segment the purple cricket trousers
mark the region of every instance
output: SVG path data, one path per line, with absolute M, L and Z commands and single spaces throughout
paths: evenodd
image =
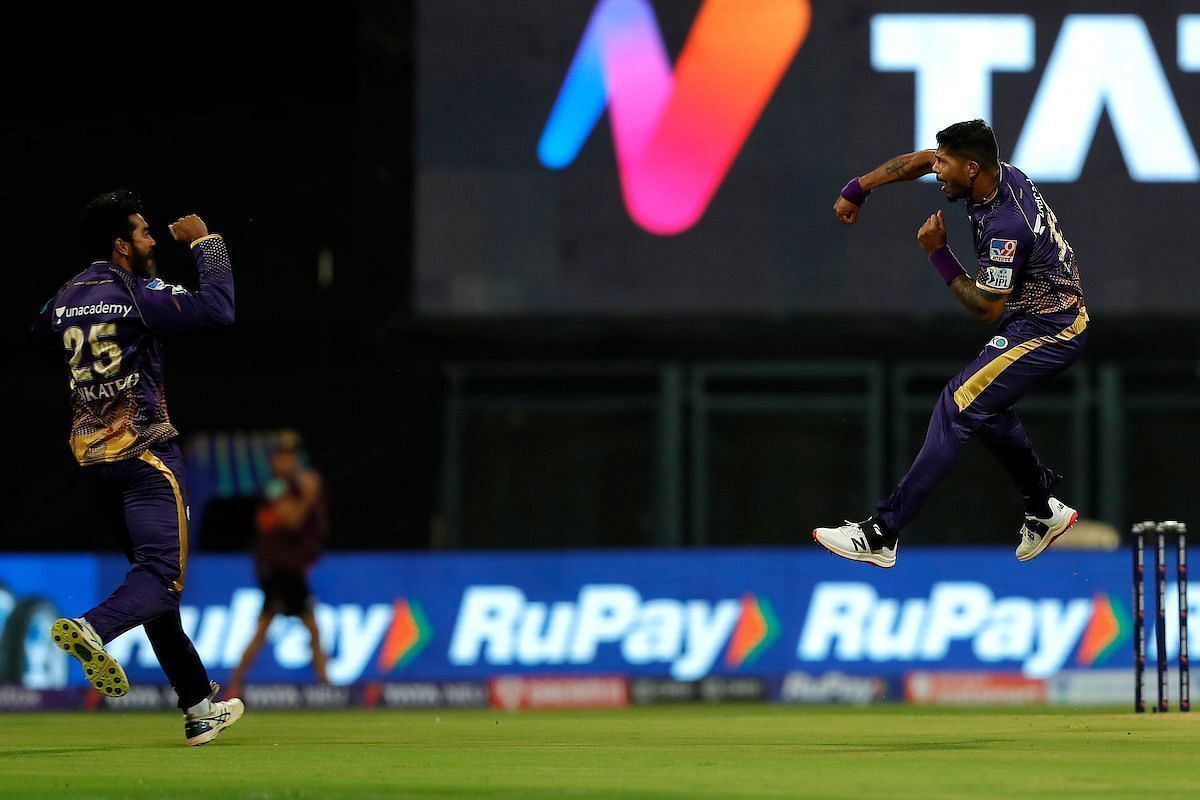
M 945 386 L 933 411 L 924 443 L 910 468 L 889 497 L 876 505 L 876 514 L 893 533 L 900 533 L 917 515 L 924 503 L 955 461 L 964 443 L 972 434 L 977 435 L 1013 479 L 1025 500 L 1045 498 L 1062 477 L 1041 463 L 1012 405 L 1042 382 L 1065 371 L 1078 359 L 1086 343 L 1088 318 L 1085 308 L 1061 313 L 1038 315 L 1016 315 L 1006 322 L 981 353 Z
M 124 550 L 131 566 L 122 584 L 104 601 L 83 615 L 105 643 L 138 625 L 142 625 L 163 670 L 178 696 L 180 709 L 186 709 L 208 696 L 210 691 L 208 673 L 181 625 L 179 609 L 186 571 L 188 531 L 188 515 L 183 458 L 175 442 L 156 446 L 137 457 L 83 468 L 95 479 L 113 522 L 122 537 Z

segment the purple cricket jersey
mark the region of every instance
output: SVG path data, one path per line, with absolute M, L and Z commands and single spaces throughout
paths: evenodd
M 163 380 L 163 360 L 157 332 L 204 329 L 231 324 L 234 317 L 234 287 L 229 257 L 222 237 L 213 234 L 194 241 L 190 248 L 199 273 L 199 288 L 194 292 L 158 279 L 142 278 L 112 263 L 99 260 L 68 281 L 43 308 L 35 326 L 43 334 L 62 344 L 73 411 L 69 444 L 80 466 L 135 458 L 148 449 L 179 436 L 169 417 Z
M 968 205 L 968 218 L 972 226 L 978 261 L 977 286 L 991 293 L 1007 295 L 1006 310 L 1009 314 L 1046 314 L 1067 311 L 1085 305 L 1074 253 L 1064 237 L 1055 214 L 1028 177 L 1010 164 L 1001 163 L 1001 178 L 995 198 L 989 202 Z

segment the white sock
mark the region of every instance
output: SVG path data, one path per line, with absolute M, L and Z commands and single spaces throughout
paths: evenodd
M 190 715 L 201 715 L 210 713 L 212 709 L 212 703 L 207 697 L 196 704 L 190 707 L 185 712 Z

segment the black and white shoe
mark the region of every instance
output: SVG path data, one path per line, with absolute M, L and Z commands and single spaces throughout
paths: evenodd
M 216 737 L 220 732 L 237 721 L 244 713 L 244 704 L 238 697 L 225 701 L 217 701 L 213 700 L 220 690 L 220 686 L 215 682 L 210 682 L 209 709 L 205 712 L 185 713 L 184 732 L 188 746 L 196 746 L 206 744 Z
M 818 528 L 813 531 L 813 538 L 830 552 L 847 559 L 869 563 L 882 568 L 890 568 L 895 565 L 898 546 L 898 537 L 888 533 L 873 517 L 861 522 L 846 521 L 842 526 L 830 528 Z
M 1039 555 L 1058 538 L 1063 535 L 1077 522 L 1078 514 L 1076 510 L 1066 505 L 1052 495 L 1048 500 L 1050 514 L 1046 517 L 1040 517 L 1026 512 L 1025 521 L 1019 533 L 1020 541 L 1015 551 L 1016 558 L 1020 561 L 1028 561 Z

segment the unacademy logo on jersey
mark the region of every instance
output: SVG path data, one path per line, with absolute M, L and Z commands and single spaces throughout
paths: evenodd
M 134 309 L 132 305 L 115 304 L 103 302 L 88 305 L 71 307 L 56 307 L 55 312 L 57 318 L 62 319 L 82 316 L 105 315 L 116 315 L 124 318 Z
M 995 336 L 990 342 L 990 346 L 1002 350 L 1008 348 L 1008 340 L 1002 336 Z

